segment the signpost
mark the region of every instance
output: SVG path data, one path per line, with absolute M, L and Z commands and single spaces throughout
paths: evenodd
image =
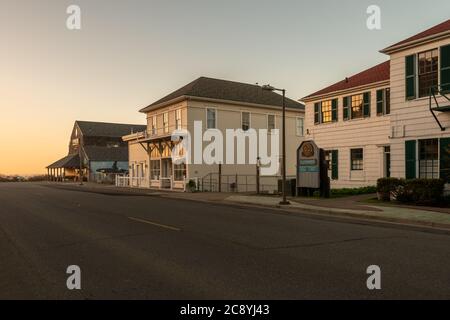
M 301 190 L 302 195 L 307 195 L 312 196 L 314 191 L 320 189 L 320 193 L 322 197 L 329 197 L 329 179 L 327 175 L 327 166 L 324 155 L 324 151 L 317 146 L 314 141 L 304 141 L 297 150 L 297 188 Z

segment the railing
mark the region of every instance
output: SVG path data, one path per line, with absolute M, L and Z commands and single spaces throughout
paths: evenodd
M 450 106 L 445 106 L 441 107 L 439 102 L 438 99 L 437 95 L 444 98 L 449 102 L 450 102 L 450 98 L 446 95 L 450 93 L 450 83 L 446 83 L 448 84 L 438 85 L 431 88 L 430 87 L 429 104 L 429 108 L 434 118 L 438 124 L 442 132 L 446 130 L 445 126 L 444 128 L 435 113 L 435 111 L 440 112 L 450 111 Z M 433 106 L 433 100 L 436 106 L 435 108 L 431 107 Z
M 136 187 L 141 188 L 139 187 L 148 188 L 149 186 L 149 181 L 147 178 L 143 177 L 136 177 L 120 176 L 116 176 L 115 186 L 120 187 Z
M 257 179 L 256 175 L 230 175 L 222 174 L 219 178 L 219 173 L 210 173 L 199 179 L 198 178 L 197 189 L 198 191 L 207 192 L 233 192 L 240 193 L 257 192 Z M 259 185 L 261 193 L 278 193 L 279 186 L 277 181 L 281 180 L 281 176 L 260 176 L 260 183 Z

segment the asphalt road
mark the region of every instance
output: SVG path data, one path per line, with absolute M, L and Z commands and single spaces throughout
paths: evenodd
M 345 299 L 450 298 L 450 235 L 382 226 L 358 224 L 347 220 L 338 221 L 311 218 L 307 215 L 280 214 L 275 211 L 161 198 L 157 196 L 121 196 L 63 190 L 35 184 L 18 184 L 1 183 L 0 188 L 0 299 L 24 298 L 29 299 L 315 299 Z M 68 290 L 66 286 L 66 267 L 77 264 L 81 269 L 81 290 Z M 366 285 L 368 265 L 378 265 L 381 269 L 381 290 L 369 291 Z

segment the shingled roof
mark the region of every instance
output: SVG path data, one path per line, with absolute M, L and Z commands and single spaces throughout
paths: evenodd
M 262 90 L 262 88 L 258 85 L 249 84 L 225 80 L 203 77 L 201 77 L 173 92 L 153 103 L 147 107 L 139 111 L 146 112 L 152 109 L 152 107 L 158 106 L 181 97 L 192 98 L 196 97 L 201 98 L 222 100 L 262 105 L 282 107 L 282 99 L 280 95 L 274 92 Z M 286 107 L 295 109 L 304 110 L 304 105 L 298 102 L 288 98 L 286 98 Z
M 111 147 L 89 146 L 83 146 L 83 150 L 87 157 L 91 161 L 128 161 L 128 147 Z
M 448 20 L 443 22 L 437 25 L 417 34 L 399 42 L 390 46 L 389 47 L 382 50 L 381 52 L 386 53 L 387 53 L 393 50 L 393 49 L 400 48 L 404 46 L 417 41 L 424 40 L 429 37 L 435 36 L 445 32 L 450 31 L 450 19 Z
M 63 157 L 62 159 L 61 159 L 55 162 L 47 167 L 48 169 L 61 168 L 78 168 L 80 165 L 80 159 L 78 154 L 74 154 Z
M 107 137 L 121 137 L 133 133 L 147 130 L 145 125 L 128 124 L 108 123 L 100 122 L 80 121 L 76 121 L 77 124 L 81 131 L 84 136 Z
M 390 80 L 390 61 L 386 61 L 374 67 L 368 69 L 355 75 L 334 84 L 318 91 L 301 99 L 304 100 L 309 99 L 313 97 L 320 96 L 331 93 L 358 87 L 388 80 Z

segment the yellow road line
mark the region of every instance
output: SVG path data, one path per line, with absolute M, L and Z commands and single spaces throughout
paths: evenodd
M 132 217 L 127 217 L 130 219 L 135 221 L 140 222 L 167 229 L 174 231 L 181 231 L 181 229 L 175 227 L 162 224 L 157 223 L 150 221 L 138 218 Z

